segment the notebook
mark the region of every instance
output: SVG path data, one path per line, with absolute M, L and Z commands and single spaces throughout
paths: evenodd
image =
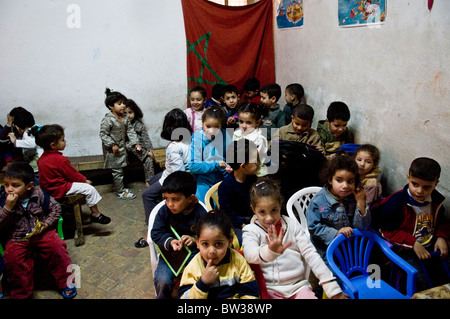
M 164 248 L 159 247 L 157 244 L 156 247 L 161 256 L 174 274 L 176 276 L 178 276 L 183 268 L 187 262 L 192 253 L 188 246 L 184 245 L 182 250 L 178 251 L 168 251 Z M 176 238 L 180 240 L 181 238 L 172 226 L 170 226 L 171 230 Z

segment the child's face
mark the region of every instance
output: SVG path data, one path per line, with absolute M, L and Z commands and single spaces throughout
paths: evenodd
M 222 260 L 225 256 L 229 248 L 231 248 L 232 243 L 231 239 L 224 235 L 220 229 L 216 227 L 207 226 L 202 229 L 199 237 L 196 240 L 197 247 L 201 255 L 206 262 L 211 261 L 212 265 L 218 265 Z
M 240 112 L 239 115 L 239 127 L 242 131 L 244 135 L 246 135 L 252 132 L 257 128 L 258 128 L 261 123 L 261 120 L 255 120 L 253 114 L 249 112 Z
M 66 146 L 66 142 L 65 137 L 63 134 L 60 139 L 56 142 L 51 143 L 50 145 L 53 150 L 60 150 L 60 151 L 64 150 Z
M 270 108 L 275 105 L 276 105 L 275 97 L 269 98 L 268 93 L 264 92 L 260 92 L 261 100 L 260 99 L 261 104 L 268 108 Z
M 311 127 L 311 121 L 302 119 L 298 117 L 294 116 L 291 116 L 293 127 L 294 131 L 299 135 L 303 134 L 306 131 Z
M 226 92 L 224 95 L 224 102 L 228 108 L 233 109 L 237 107 L 239 99 L 239 95 L 234 92 Z
M 355 160 L 358 165 L 359 173 L 361 176 L 366 174 L 370 172 L 374 167 L 374 163 L 372 155 L 368 152 L 364 151 L 360 151 L 355 155 Z
M 332 178 L 327 181 L 331 186 L 331 193 L 339 199 L 342 199 L 352 194 L 355 189 L 356 185 L 355 174 L 347 170 L 340 169 L 336 171 Z
M 195 196 L 194 194 L 188 197 L 181 193 L 164 193 L 163 196 L 165 200 L 166 205 L 173 214 L 177 214 L 183 211 L 189 206 L 191 205 Z
M 208 118 L 208 116 L 202 123 L 202 127 L 205 135 L 207 139 L 212 139 L 212 137 L 218 134 L 221 128 L 221 123 L 219 119 L 212 118 Z
M 109 106 L 111 112 L 117 116 L 123 116 L 124 112 L 126 107 L 124 101 L 120 100 L 120 101 L 115 102 L 113 106 Z
M 408 174 L 407 176 L 408 186 L 410 193 L 414 200 L 421 202 L 425 201 L 431 194 L 437 185 L 439 181 L 428 181 L 415 177 L 411 176 Z
M 20 200 L 22 200 L 26 198 L 28 193 L 32 188 L 34 184 L 33 182 L 26 184 L 23 180 L 16 178 L 5 177 L 4 180 L 4 184 L 5 190 L 7 194 L 16 194 Z
M 197 91 L 193 91 L 192 93 L 191 91 L 189 98 L 191 107 L 196 111 L 200 111 L 203 110 L 204 104 L 206 99 L 205 99 L 201 93 Z
M 338 138 L 346 129 L 347 125 L 348 122 L 338 119 L 336 119 L 331 122 L 327 120 L 330 132 L 333 134 L 334 138 Z
M 296 97 L 293 93 L 292 95 L 288 89 L 285 89 L 285 100 L 287 104 L 293 105 L 296 100 Z
M 255 97 L 259 95 L 259 91 L 258 90 L 254 91 L 250 90 L 252 91 L 246 91 L 246 94 L 249 99 L 250 97 L 250 99 Z
M 131 108 L 127 107 L 126 107 L 124 112 L 124 116 L 125 115 L 128 117 L 130 121 L 133 121 L 135 117 L 135 113 L 134 112 Z
M 262 197 L 257 200 L 255 206 L 252 206 L 252 210 L 256 215 L 258 220 L 264 227 L 268 228 L 272 225 L 276 225 L 281 217 L 281 204 L 275 199 L 271 197 Z

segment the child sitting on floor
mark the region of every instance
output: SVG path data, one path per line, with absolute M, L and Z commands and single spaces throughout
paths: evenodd
M 12 162 L 6 168 L 4 182 L 6 194 L 2 194 L 0 214 L 0 228 L 7 233 L 8 239 L 4 253 L 6 272 L 10 286 L 9 290 L 12 298 L 17 299 L 31 298 L 33 291 L 33 280 L 34 272 L 32 251 L 36 253 L 46 264 L 56 281 L 56 285 L 64 298 L 73 298 L 78 293 L 74 284 L 70 282 L 71 273 L 67 272 L 68 267 L 72 264 L 67 249 L 67 245 L 58 235 L 55 230 L 58 221 L 61 215 L 61 207 L 54 199 L 47 195 L 39 188 L 33 186 L 34 173 L 32 168 L 28 163 L 20 162 Z
M 97 205 L 101 198 L 101 196 L 89 180 L 75 169 L 67 158 L 62 153 L 66 146 L 64 130 L 60 125 L 55 124 L 51 125 L 44 125 L 36 134 L 36 143 L 45 150 L 37 163 L 41 173 L 39 177 L 42 190 L 58 200 L 67 195 L 78 194 L 86 195 L 86 203 L 91 211 L 91 222 L 103 224 L 107 224 L 112 220 L 100 212 Z
M 151 237 L 154 243 L 160 247 L 160 249 L 168 251 L 180 251 L 185 245 L 191 248 L 192 254 L 189 260 L 199 251 L 195 249 L 194 227 L 201 216 L 207 213 L 195 195 L 196 189 L 196 181 L 194 176 L 188 172 L 178 171 L 169 175 L 164 181 L 162 191 L 165 203 L 157 213 L 151 232 Z M 157 299 L 170 299 L 175 285 L 174 280 L 176 277 L 163 258 L 159 258 L 158 264 L 154 274 L 154 282 Z M 173 227 L 181 239 L 176 239 L 170 227 Z
M 141 149 L 139 150 L 135 148 L 133 144 L 127 141 L 126 146 L 127 151 L 132 153 L 143 163 L 144 173 L 144 177 L 146 185 L 148 188 L 150 178 L 154 176 L 154 163 L 153 146 L 146 127 L 142 120 L 143 116 L 142 110 L 139 107 L 132 99 L 128 99 L 125 104 L 126 108 L 124 113 L 129 119 L 139 139 L 139 145 L 141 145 Z
M 259 289 L 252 270 L 250 266 L 242 255 L 231 247 L 233 238 L 231 222 L 226 214 L 216 211 L 211 211 L 200 218 L 196 227 L 196 235 L 195 239 L 199 252 L 185 268 L 183 274 L 180 285 L 179 293 L 180 299 L 255 299 L 259 298 Z
M 280 191 L 275 182 L 266 178 L 257 181 L 250 191 L 251 206 L 256 216 L 256 220 L 250 224 L 245 226 L 243 230 L 243 249 L 245 257 L 250 264 L 259 264 L 263 273 L 269 296 L 273 299 L 317 299 L 305 274 L 306 262 L 320 282 L 327 296 L 334 299 L 343 299 L 348 297 L 340 288 L 331 272 L 321 258 L 312 244 L 308 236 L 297 221 L 281 214 L 282 197 Z

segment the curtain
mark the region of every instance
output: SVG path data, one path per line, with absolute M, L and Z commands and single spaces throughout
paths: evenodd
M 196 85 L 202 85 L 208 92 L 208 98 L 211 97 L 211 89 L 216 84 L 234 84 L 240 92 L 246 80 L 252 77 L 257 77 L 263 87 L 264 84 L 275 82 L 273 31 L 273 9 L 272 0 L 263 0 L 251 5 L 235 7 L 224 6 L 204 0 L 181 0 L 183 10 L 187 47 L 187 83 L 188 89 Z

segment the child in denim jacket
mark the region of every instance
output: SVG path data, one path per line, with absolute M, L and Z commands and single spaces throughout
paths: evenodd
M 317 193 L 308 206 L 306 213 L 306 217 L 308 222 L 308 227 L 312 237 L 312 241 L 319 253 L 326 262 L 325 254 L 327 247 L 336 236 L 342 233 L 349 238 L 352 234 L 353 228 L 366 229 L 370 226 L 371 216 L 366 204 L 366 195 L 364 190 L 358 188 L 359 176 L 357 164 L 353 159 L 345 155 L 338 155 L 326 164 L 328 165 L 325 171 L 325 175 L 327 182 L 325 186 Z

